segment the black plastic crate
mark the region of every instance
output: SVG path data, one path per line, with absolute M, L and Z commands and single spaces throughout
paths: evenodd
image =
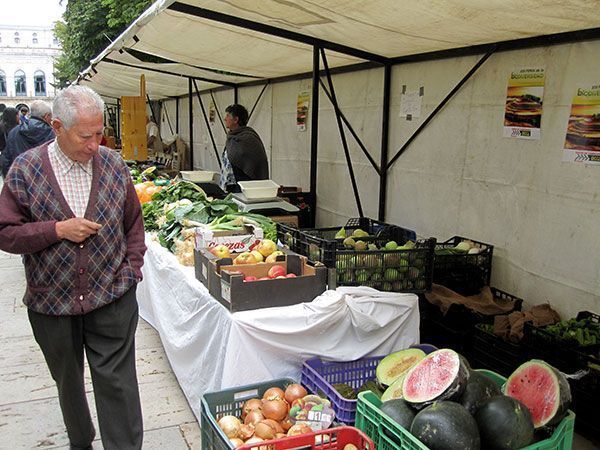
M 420 341 L 428 343 L 440 348 L 450 348 L 462 354 L 465 350 L 469 337 L 468 329 L 458 329 L 446 323 L 438 318 L 422 314 L 420 322 Z
M 344 227 L 348 236 L 359 228 L 368 233 L 366 237 L 354 238 L 369 244 L 374 244 L 379 248 L 384 247 L 386 243 L 393 240 L 401 246 L 409 241 L 416 241 L 415 247 L 410 249 L 388 250 L 371 250 L 359 251 L 345 247 L 342 239 L 336 239 L 335 236 L 341 227 L 313 229 L 297 229 L 284 224 L 278 224 L 278 239 L 292 250 L 307 257 L 311 260 L 320 262 L 335 272 L 332 281 L 332 288 L 336 285 L 354 286 L 365 285 L 384 291 L 421 293 L 431 289 L 433 270 L 433 254 L 435 239 L 416 240 L 416 232 L 367 218 L 350 219 Z
M 458 236 L 455 236 L 443 242 L 437 242 L 435 249 L 433 282 L 449 288 L 462 295 L 468 296 L 477 294 L 482 287 L 490 284 L 492 265 L 493 245 Z M 443 252 L 451 249 L 461 242 L 466 240 L 473 242 L 481 250 L 476 254 L 461 253 L 453 254 L 444 254 Z

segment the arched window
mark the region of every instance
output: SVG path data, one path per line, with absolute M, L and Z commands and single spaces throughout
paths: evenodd
M 6 96 L 7 94 L 6 77 L 4 72 L 0 70 L 0 96 Z
M 35 96 L 46 96 L 46 85 L 45 76 L 44 72 L 38 70 L 34 74 L 34 82 Z
M 16 71 L 14 76 L 15 80 L 15 92 L 16 96 L 26 96 L 26 80 L 25 73 L 21 70 L 17 70 L 19 71 Z
M 15 44 L 19 44 L 20 42 L 19 32 L 15 32 L 14 36 L 14 40 Z
M 32 36 L 32 43 L 37 45 L 38 41 L 37 33 L 34 32 Z

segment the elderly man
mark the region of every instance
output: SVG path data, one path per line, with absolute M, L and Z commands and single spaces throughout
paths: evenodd
M 104 103 L 96 93 L 87 87 L 73 86 L 60 92 L 55 99 L 53 125 L 56 139 L 19 155 L 10 169 L 0 196 L 0 250 L 23 255 L 27 284 L 24 300 L 34 336 L 44 355 L 51 374 L 57 385 L 61 409 L 72 449 L 91 448 L 95 432 L 87 402 L 84 381 L 84 350 L 90 368 L 103 447 L 107 449 L 141 449 L 143 428 L 136 372 L 134 336 L 138 321 L 136 286 L 140 279 L 145 250 L 143 225 L 140 206 L 126 165 L 119 154 L 99 145 L 102 136 Z
M 46 102 L 38 100 L 31 103 L 31 116 L 28 122 L 22 122 L 19 126 L 12 129 L 6 139 L 6 146 L 3 152 L 2 174 L 5 177 L 15 158 L 22 153 L 28 150 L 51 140 L 55 137 L 54 132 L 51 126 L 52 116 L 52 110 L 50 105 Z

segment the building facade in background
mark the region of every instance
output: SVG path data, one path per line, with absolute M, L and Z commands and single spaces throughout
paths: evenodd
M 59 41 L 54 35 L 52 27 L 36 26 L 12 26 L 0 25 L 0 102 L 9 106 L 28 105 L 35 100 L 43 100 L 52 101 L 57 91 L 54 87 L 54 60 L 61 52 Z

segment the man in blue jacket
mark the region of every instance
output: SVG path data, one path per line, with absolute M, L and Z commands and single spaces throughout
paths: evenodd
M 51 126 L 52 116 L 52 110 L 50 105 L 45 101 L 37 100 L 31 103 L 31 116 L 28 123 L 22 123 L 11 130 L 7 137 L 5 150 L 2 153 L 2 173 L 5 178 L 12 163 L 17 156 L 32 148 L 36 147 L 55 138 L 54 132 Z

